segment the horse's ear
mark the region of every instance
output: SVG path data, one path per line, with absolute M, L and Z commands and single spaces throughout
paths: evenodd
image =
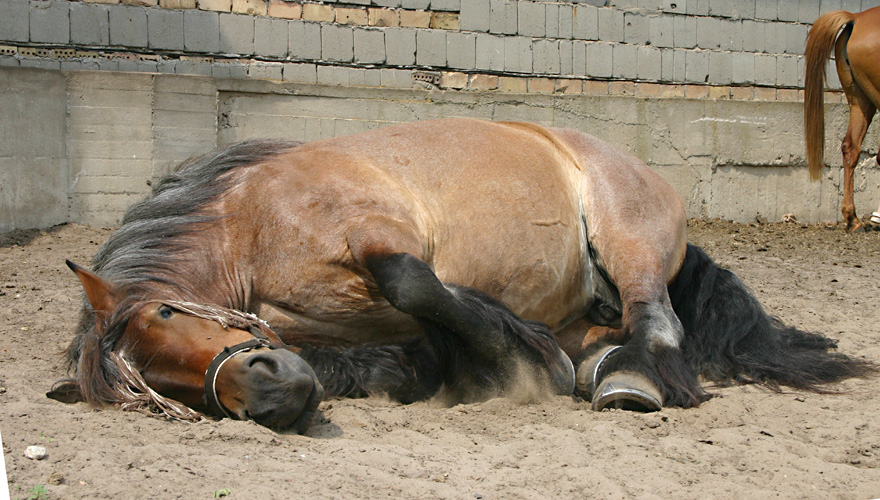
M 108 317 L 115 309 L 117 305 L 117 301 L 114 295 L 112 285 L 86 269 L 68 260 L 67 259 L 66 264 L 78 277 L 83 287 L 87 297 L 94 311 L 101 317 Z
M 50 398 L 61 402 L 70 404 L 78 402 L 84 401 L 78 384 L 72 379 L 63 379 L 56 382 L 53 386 L 50 391 L 46 393 L 46 396 Z

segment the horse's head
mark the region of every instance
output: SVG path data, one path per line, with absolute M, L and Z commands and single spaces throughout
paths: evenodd
M 92 403 L 131 403 L 133 399 L 148 397 L 152 392 L 213 416 L 253 420 L 272 429 L 293 429 L 301 433 L 307 428 L 323 395 L 323 389 L 312 369 L 303 359 L 287 348 L 269 327 L 255 316 L 223 308 L 166 300 L 125 299 L 112 285 L 84 268 L 67 263 L 80 279 L 95 316 L 94 326 L 82 333 L 90 338 L 75 341 L 72 348 L 78 348 L 75 379 L 54 388 L 55 396 L 63 393 L 68 401 L 78 397 Z

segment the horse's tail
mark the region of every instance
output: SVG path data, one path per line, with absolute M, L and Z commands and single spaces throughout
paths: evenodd
M 721 382 L 760 383 L 776 390 L 782 385 L 819 392 L 826 392 L 820 385 L 851 377 L 864 376 L 877 372 L 877 366 L 868 361 L 856 359 L 834 351 L 836 342 L 821 335 L 807 332 L 785 325 L 776 318 L 769 316 L 744 284 L 731 272 L 720 267 L 699 247 L 689 244 L 682 270 L 669 288 L 672 305 L 681 322 L 685 332 L 683 350 L 686 360 L 699 373 L 711 381 Z
M 820 178 L 824 164 L 824 98 L 823 93 L 826 76 L 826 64 L 835 45 L 838 34 L 843 27 L 853 22 L 856 15 L 845 11 L 834 11 L 823 15 L 813 24 L 807 36 L 804 111 L 805 136 L 807 160 L 811 179 L 815 181 Z

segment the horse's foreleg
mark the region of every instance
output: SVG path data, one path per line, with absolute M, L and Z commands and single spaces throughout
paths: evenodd
M 611 278 L 620 292 L 622 339 L 630 339 L 620 348 L 598 345 L 588 347 L 579 358 L 578 375 L 579 390 L 593 401 L 593 408 L 618 407 L 643 410 L 655 410 L 663 406 L 695 406 L 707 398 L 692 368 L 686 363 L 681 348 L 685 333 L 672 307 L 666 285 L 666 263 L 672 259 L 660 256 L 654 246 L 630 241 L 628 251 L 608 255 L 605 260 Z

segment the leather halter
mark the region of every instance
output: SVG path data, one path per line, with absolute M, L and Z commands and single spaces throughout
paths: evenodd
M 207 370 L 205 376 L 205 400 L 210 411 L 215 414 L 222 415 L 235 420 L 239 419 L 238 415 L 232 412 L 222 404 L 217 394 L 216 381 L 220 368 L 229 360 L 237 354 L 261 347 L 267 347 L 270 349 L 277 349 L 279 346 L 272 344 L 266 335 L 255 325 L 247 329 L 254 337 L 253 339 L 231 346 L 224 347 L 224 349 L 214 357 Z
M 206 371 L 204 387 L 206 403 L 212 414 L 225 416 L 231 419 L 240 419 L 237 415 L 224 406 L 217 395 L 216 382 L 221 367 L 230 359 L 237 354 L 262 347 L 277 349 L 282 347 L 271 342 L 265 331 L 273 332 L 271 328 L 266 322 L 255 315 L 233 309 L 217 306 L 180 301 L 158 301 L 185 314 L 216 321 L 225 329 L 231 327 L 248 331 L 254 338 L 235 345 L 226 347 L 214 357 Z

